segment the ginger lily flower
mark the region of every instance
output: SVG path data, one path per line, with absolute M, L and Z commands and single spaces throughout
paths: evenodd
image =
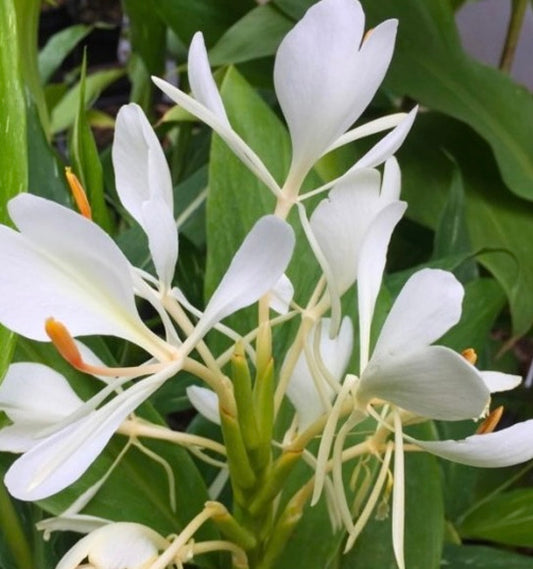
M 115 135 L 113 144 L 112 153 L 117 193 L 123 205 L 144 230 L 148 238 L 149 249 L 160 281 L 165 290 L 170 290 L 178 255 L 178 234 L 173 209 L 173 188 L 169 169 L 160 144 L 151 126 L 139 105 L 132 103 L 122 107 L 117 115 Z
M 295 197 L 305 176 L 320 157 L 334 148 L 365 135 L 397 126 L 381 143 L 377 152 L 368 152 L 369 159 L 364 158 L 361 167 L 371 167 L 379 164 L 396 151 L 403 141 L 412 123 L 412 118 L 399 114 L 388 120 L 382 119 L 344 134 L 360 116 L 372 99 L 384 77 L 391 59 L 396 35 L 397 20 L 389 20 L 379 25 L 364 40 L 364 14 L 357 0 L 321 0 L 309 9 L 303 18 L 287 35 L 280 44 L 276 57 L 274 72 L 274 83 L 279 102 L 288 125 L 292 142 L 292 160 L 286 184 L 291 197 Z M 192 97 L 161 79 L 153 78 L 156 85 L 178 104 L 215 130 L 247 167 L 276 195 L 280 196 L 280 188 L 260 159 L 231 127 L 220 96 L 212 76 L 202 35 L 197 32 L 190 46 L 188 68 Z
M 76 569 L 87 559 L 87 564 L 82 565 L 88 569 L 143 569 L 148 567 L 157 559 L 159 552 L 165 550 L 171 543 L 150 528 L 141 524 L 129 522 L 116 522 L 96 529 L 77 542 L 64 556 L 55 569 Z

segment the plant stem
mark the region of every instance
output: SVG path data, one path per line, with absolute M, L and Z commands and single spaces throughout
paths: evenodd
M 523 22 L 528 2 L 528 0 L 513 0 L 512 5 L 512 11 L 507 31 L 507 33 L 504 45 L 500 59 L 499 68 L 506 73 L 510 73 Z

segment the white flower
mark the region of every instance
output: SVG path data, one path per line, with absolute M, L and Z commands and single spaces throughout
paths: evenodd
M 194 385 L 190 385 L 186 390 L 187 396 L 195 409 L 204 417 L 215 424 L 220 425 L 221 423 L 218 398 L 215 392 L 209 389 Z
M 274 80 L 277 96 L 291 134 L 293 156 L 286 185 L 293 198 L 309 170 L 322 155 L 339 146 L 362 136 L 389 128 L 397 127 L 372 150 L 360 160 L 360 167 L 371 167 L 379 164 L 396 151 L 403 141 L 412 123 L 413 116 L 396 115 L 390 120 L 380 120 L 345 134 L 346 130 L 358 119 L 373 97 L 383 79 L 391 59 L 396 35 L 396 20 L 389 20 L 379 25 L 364 39 L 364 15 L 357 0 L 322 0 L 310 8 L 302 19 L 285 37 L 277 52 L 274 71 Z M 280 195 L 280 188 L 260 159 L 231 127 L 220 96 L 212 76 L 202 35 L 197 32 L 192 41 L 189 53 L 188 70 L 192 96 L 157 78 L 152 79 L 170 98 L 215 130 L 242 161 L 276 195 Z
M 112 150 L 112 154 L 117 192 L 123 205 L 144 230 L 148 238 L 149 249 L 160 281 L 165 290 L 169 290 L 174 273 L 178 254 L 178 234 L 173 209 L 173 190 L 170 172 L 162 149 L 154 132 L 142 110 L 138 105 L 132 103 L 122 107 L 117 115 L 115 135 Z
M 96 529 L 81 539 L 65 554 L 56 567 L 56 569 L 76 569 L 86 560 L 87 564 L 82 565 L 90 569 L 144 569 L 157 559 L 159 552 L 163 550 L 169 546 L 169 542 L 159 534 L 150 528 L 141 524 L 128 522 L 116 522 Z

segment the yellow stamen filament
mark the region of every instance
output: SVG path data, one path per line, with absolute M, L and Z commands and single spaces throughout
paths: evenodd
M 470 364 L 475 365 L 477 362 L 478 357 L 477 354 L 473 348 L 467 348 L 461 352 L 461 354 Z
M 45 331 L 61 356 L 76 369 L 83 369 L 83 359 L 80 352 L 68 330 L 62 323 L 51 317 L 45 321 Z
M 65 172 L 66 178 L 70 188 L 74 200 L 82 216 L 92 221 L 92 211 L 85 191 L 79 180 L 70 167 L 66 167 Z
M 493 432 L 499 423 L 503 413 L 504 407 L 500 406 L 490 412 L 488 416 L 478 428 L 475 434 L 487 434 Z

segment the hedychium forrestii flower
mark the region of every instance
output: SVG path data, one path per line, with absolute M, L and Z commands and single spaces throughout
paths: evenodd
M 292 144 L 292 161 L 285 182 L 281 185 L 275 180 L 261 160 L 231 126 L 211 72 L 202 34 L 198 32 L 193 39 L 189 50 L 188 71 L 191 95 L 158 78 L 153 78 L 156 85 L 178 104 L 212 128 L 242 161 L 278 198 L 277 214 L 284 218 L 296 201 L 304 179 L 316 162 L 326 153 L 356 139 L 390 129 L 394 129 L 355 163 L 353 169 L 374 167 L 380 164 L 396 152 L 407 135 L 413 122 L 416 110 L 408 114 L 399 113 L 373 121 L 362 126 L 348 130 L 368 106 L 384 77 L 392 56 L 396 34 L 397 20 L 389 20 L 380 24 L 364 37 L 365 18 L 360 4 L 354 0 L 323 0 L 310 8 L 300 22 L 285 36 L 277 51 L 274 70 L 274 81 L 277 97 L 289 128 Z M 334 181 L 316 190 L 324 191 L 333 185 Z

